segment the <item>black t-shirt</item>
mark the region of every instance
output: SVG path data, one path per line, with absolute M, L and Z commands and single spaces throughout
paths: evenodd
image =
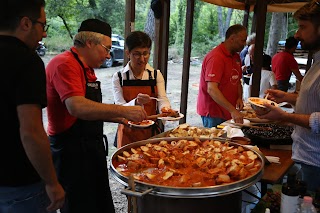
M 38 104 L 42 107 L 46 107 L 47 102 L 46 97 L 46 84 L 45 67 L 43 61 L 34 51 L 29 49 L 22 41 L 14 37 L 0 35 L 0 70 L 2 78 L 1 83 L 1 87 L 2 110 L 3 116 L 1 117 L 2 123 L 1 134 L 2 138 L 0 141 L 0 186 L 18 186 L 30 184 L 40 181 L 40 178 L 36 171 L 27 157 L 20 138 L 19 126 L 19 122 L 17 114 L 17 106 L 24 104 Z

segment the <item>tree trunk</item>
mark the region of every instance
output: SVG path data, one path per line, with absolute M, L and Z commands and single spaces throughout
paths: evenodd
M 217 7 L 218 18 L 218 22 L 219 36 L 220 38 L 224 38 L 224 31 L 225 33 L 223 21 L 222 7 L 220 6 Z
M 65 26 L 68 33 L 71 39 L 73 39 L 73 36 L 69 27 L 66 21 L 63 17 L 64 16 L 58 15 L 58 18 L 59 16 L 62 20 L 64 25 Z
M 281 39 L 284 40 L 288 37 L 288 14 L 286 13 L 282 14 L 284 15 L 283 19 L 282 28 L 282 32 Z
M 155 38 L 155 22 L 154 11 L 153 13 L 152 9 L 149 9 L 146 22 L 144 28 L 144 32 L 148 34 L 150 37 L 153 42 Z
M 233 11 L 233 9 L 232 8 L 228 8 L 227 14 L 226 18 L 224 31 L 223 35 L 225 35 L 227 29 L 229 28 L 230 24 Z
M 282 31 L 278 29 L 283 29 L 284 18 L 286 17 L 285 14 L 286 13 L 277 13 L 273 12 L 272 15 L 270 27 L 268 42 L 266 52 L 266 54 L 270 55 L 271 57 L 275 54 L 277 53 L 278 46 L 278 42 L 281 38 Z

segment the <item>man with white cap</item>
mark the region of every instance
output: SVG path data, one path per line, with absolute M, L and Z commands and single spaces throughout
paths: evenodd
M 77 34 L 74 36 L 74 45 L 71 49 L 56 56 L 49 62 L 46 69 L 48 106 L 47 105 L 48 121 L 48 132 L 55 165 L 59 180 L 66 191 L 66 204 L 61 211 L 62 213 L 89 212 L 99 213 L 106 212 L 115 212 L 109 187 L 106 157 L 107 153 L 104 145 L 103 126 L 104 121 L 121 123 L 126 120 L 141 121 L 146 118 L 146 113 L 141 106 L 123 106 L 111 104 L 103 104 L 100 85 L 93 68 L 98 68 L 106 59 L 110 57 L 111 41 L 111 29 L 110 25 L 97 19 L 89 19 L 82 22 Z

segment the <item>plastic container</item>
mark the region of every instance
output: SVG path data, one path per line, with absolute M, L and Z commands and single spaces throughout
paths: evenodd
M 313 204 L 312 203 L 313 200 L 312 197 L 308 196 L 304 196 L 303 201 L 297 211 L 297 213 L 317 213 L 317 211 Z

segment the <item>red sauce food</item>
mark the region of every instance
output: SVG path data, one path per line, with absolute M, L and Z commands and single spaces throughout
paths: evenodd
M 144 121 L 136 122 L 130 121 L 131 124 L 138 125 L 148 125 L 152 124 L 152 121 L 148 120 L 142 120 Z
M 246 150 L 241 146 L 236 147 L 219 141 L 210 140 L 202 141 L 195 139 L 194 141 L 182 140 L 168 142 L 164 141 L 157 143 L 150 143 L 124 151 L 113 159 L 113 165 L 119 173 L 127 177 L 132 175 L 134 179 L 147 183 L 166 186 L 177 187 L 203 187 L 212 186 L 230 183 L 249 177 L 258 172 L 262 165 L 260 160 L 256 154 L 250 150 Z
M 172 109 L 167 107 L 163 107 L 161 110 L 161 116 L 164 117 L 179 117 L 180 115 L 178 111 Z

